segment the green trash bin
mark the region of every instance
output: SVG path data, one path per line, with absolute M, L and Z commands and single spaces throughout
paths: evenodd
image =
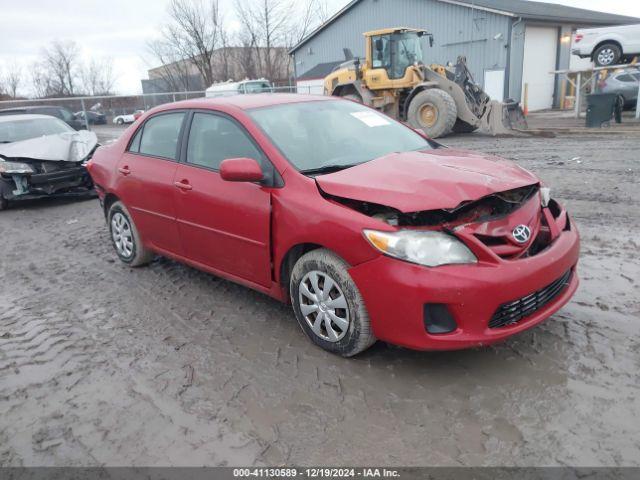
M 609 125 L 614 116 L 617 123 L 621 123 L 621 111 L 617 94 L 607 93 L 600 93 L 598 94 L 591 94 L 587 96 L 586 126 L 592 128 L 599 128 L 605 125 Z

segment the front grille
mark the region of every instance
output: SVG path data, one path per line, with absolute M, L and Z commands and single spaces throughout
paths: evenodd
M 489 322 L 489 328 L 497 328 L 514 324 L 529 316 L 553 300 L 568 285 L 573 271 L 568 270 L 565 274 L 549 285 L 533 293 L 514 301 L 503 304 L 499 307 Z

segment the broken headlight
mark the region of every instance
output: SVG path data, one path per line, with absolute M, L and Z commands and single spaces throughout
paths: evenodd
M 35 173 L 31 166 L 25 163 L 5 161 L 0 161 L 0 173 L 13 174 L 20 174 Z
M 432 267 L 449 264 L 462 264 L 477 263 L 477 259 L 467 246 L 455 237 L 439 231 L 400 230 L 396 232 L 387 232 L 371 230 L 364 230 L 364 235 L 374 248 L 387 255 L 409 262 Z

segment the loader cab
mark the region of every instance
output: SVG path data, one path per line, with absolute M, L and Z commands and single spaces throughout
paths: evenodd
M 373 89 L 396 88 L 407 86 L 414 81 L 410 66 L 424 62 L 421 41 L 422 36 L 428 35 L 431 46 L 433 42 L 433 37 L 423 30 L 409 29 L 387 29 L 368 32 L 364 34 L 366 38 L 366 81 L 368 86 Z

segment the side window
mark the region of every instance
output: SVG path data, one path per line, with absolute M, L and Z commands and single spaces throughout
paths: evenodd
M 143 128 L 139 128 L 130 144 L 128 151 L 138 153 L 140 148 L 140 144 L 142 135 Z
M 187 163 L 218 170 L 221 162 L 226 159 L 243 157 L 255 159 L 264 166 L 263 156 L 242 128 L 228 118 L 216 115 L 201 113 L 195 113 L 192 121 L 187 148 Z
M 185 112 L 177 112 L 175 113 L 161 114 L 153 117 L 145 122 L 142 132 L 142 136 L 139 143 L 139 153 L 154 156 L 175 160 L 177 151 L 178 140 Z

